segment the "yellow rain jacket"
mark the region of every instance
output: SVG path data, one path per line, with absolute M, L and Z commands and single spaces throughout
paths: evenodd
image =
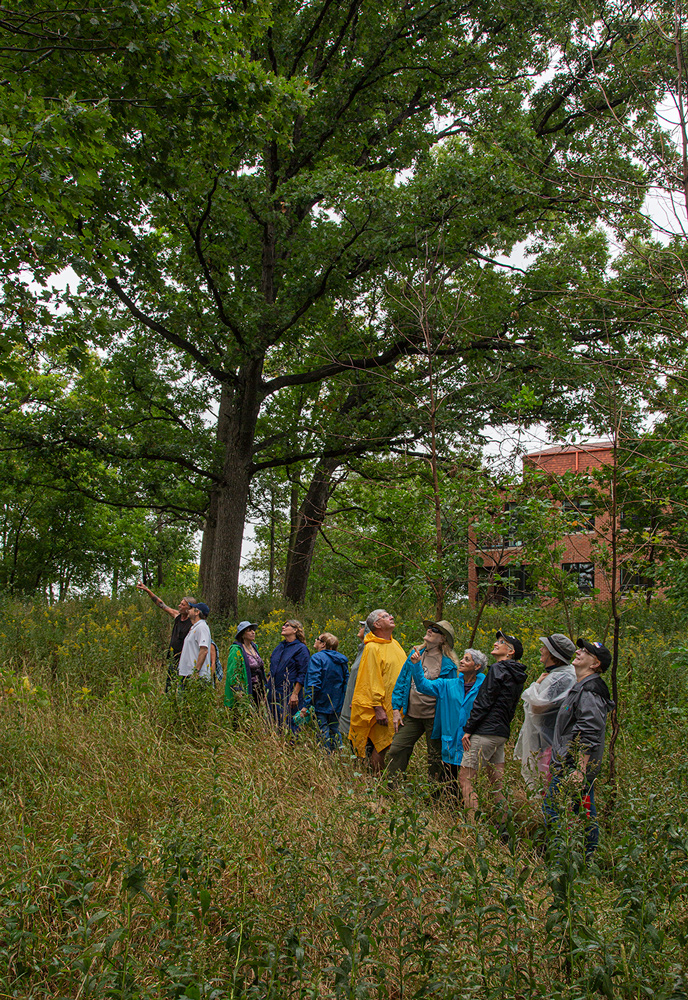
M 364 638 L 364 647 L 351 706 L 351 721 L 348 735 L 357 755 L 364 759 L 367 740 L 371 740 L 376 750 L 380 752 L 391 744 L 394 734 L 392 707 L 392 694 L 395 684 L 406 658 L 405 652 L 395 639 L 382 639 L 369 632 Z M 374 707 L 384 705 L 389 721 L 386 727 L 376 722 Z

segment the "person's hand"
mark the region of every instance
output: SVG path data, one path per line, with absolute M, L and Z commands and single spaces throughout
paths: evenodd
M 140 581 L 136 583 L 136 587 L 137 589 L 146 591 L 148 589 L 144 584 L 142 581 Z
M 545 671 L 537 678 L 536 683 L 539 684 L 548 676 L 547 672 Z
M 298 693 L 292 691 L 289 701 L 290 708 L 295 711 L 298 706 L 299 698 Z
M 400 727 L 404 725 L 402 712 L 398 709 L 393 709 L 393 718 L 394 732 L 397 733 Z
M 388 717 L 384 706 L 375 706 L 374 709 L 376 722 L 383 726 L 387 726 L 389 723 Z
M 575 769 L 571 774 L 573 782 L 577 785 L 582 785 L 584 781 L 584 775 L 580 769 Z
M 462 744 L 464 752 L 468 752 L 470 749 L 470 734 L 464 733 L 462 740 Z
M 410 659 L 412 663 L 417 663 L 420 661 L 421 657 L 422 648 L 414 647 L 410 655 Z

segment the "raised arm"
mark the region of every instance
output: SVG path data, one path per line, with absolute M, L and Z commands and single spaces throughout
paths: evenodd
M 146 592 L 154 603 L 162 610 L 169 614 L 171 617 L 176 618 L 180 613 L 178 609 L 174 609 L 166 605 L 162 599 L 154 594 L 150 589 L 141 582 L 136 583 L 137 589 Z
M 430 696 L 437 697 L 441 692 L 445 684 L 444 679 L 430 680 L 425 675 L 420 660 L 413 660 L 410 656 L 406 663 L 410 662 L 413 679 L 417 690 L 421 693 Z

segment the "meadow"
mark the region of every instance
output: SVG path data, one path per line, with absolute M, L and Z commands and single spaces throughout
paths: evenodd
M 600 850 L 586 867 L 579 826 L 572 818 L 558 851 L 546 851 L 537 802 L 512 804 L 509 844 L 498 839 L 487 799 L 474 827 L 447 796 L 435 797 L 424 779 L 424 752 L 417 746 L 406 784 L 396 790 L 360 771 L 347 754 L 326 756 L 310 731 L 294 744 L 254 717 L 232 726 L 217 694 L 194 690 L 183 700 L 163 695 L 164 649 L 172 622 L 138 594 L 117 602 L 99 598 L 47 606 L 4 600 L 0 618 L 0 996 L 30 1000 L 86 997 L 263 1000 L 283 998 L 564 998 L 686 998 L 688 986 L 688 641 L 676 609 L 667 604 L 626 606 L 623 623 L 616 777 L 611 782 L 606 768 L 598 792 L 602 833 Z M 497 626 L 522 636 L 531 677 L 536 675 L 540 635 L 562 628 L 555 609 L 524 607 L 486 610 L 474 645 L 489 651 Z M 302 612 L 309 643 L 321 629 L 337 633 L 348 656 L 355 654 L 358 611 L 312 607 Z M 264 656 L 276 644 L 287 610 L 255 599 L 246 605 L 245 615 L 263 623 L 257 638 Z M 574 610 L 579 633 L 600 638 L 608 624 L 608 608 L 588 601 Z M 396 633 L 405 648 L 422 635 L 420 620 L 429 610 L 404 608 Z M 445 613 L 457 628 L 457 647 L 468 643 L 472 612 L 459 606 Z M 210 622 L 224 659 L 231 640 L 230 624 Z M 519 769 L 508 759 L 508 785 L 521 788 Z

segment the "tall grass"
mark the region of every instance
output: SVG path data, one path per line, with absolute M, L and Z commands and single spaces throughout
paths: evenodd
M 585 865 L 580 826 L 571 817 L 558 849 L 543 855 L 537 803 L 513 815 L 509 844 L 499 841 L 484 799 L 482 819 L 471 828 L 454 802 L 430 796 L 419 744 L 405 788 L 394 792 L 356 768 L 347 754 L 325 756 L 311 732 L 295 743 L 253 718 L 235 729 L 215 695 L 196 690 L 184 702 L 164 697 L 160 656 L 171 626 L 155 609 L 135 599 L 129 606 L 98 602 L 53 608 L 4 606 L 0 714 L 0 820 L 5 835 L 0 846 L 0 995 L 25 998 L 270 998 L 563 997 L 686 997 L 688 886 L 688 728 L 686 654 L 677 651 L 682 642 L 638 619 L 624 634 L 623 721 L 615 809 L 602 820 L 602 845 L 592 865 Z M 484 624 L 483 649 L 498 623 L 524 634 L 525 662 L 534 663 L 538 635 L 552 630 L 550 613 L 535 609 L 531 620 L 495 615 Z M 333 624 L 351 652 L 358 615 L 341 611 L 328 619 L 316 610 L 305 616 L 310 634 Z M 277 638 L 285 609 L 278 609 L 262 630 L 264 650 Z M 409 641 L 418 635 L 417 618 L 399 623 Z M 507 784 L 517 786 L 519 773 L 510 761 Z M 219 636 L 224 652 L 231 637 L 229 627 Z M 468 620 L 457 622 L 463 642 Z M 604 782 L 598 796 L 604 814 Z

